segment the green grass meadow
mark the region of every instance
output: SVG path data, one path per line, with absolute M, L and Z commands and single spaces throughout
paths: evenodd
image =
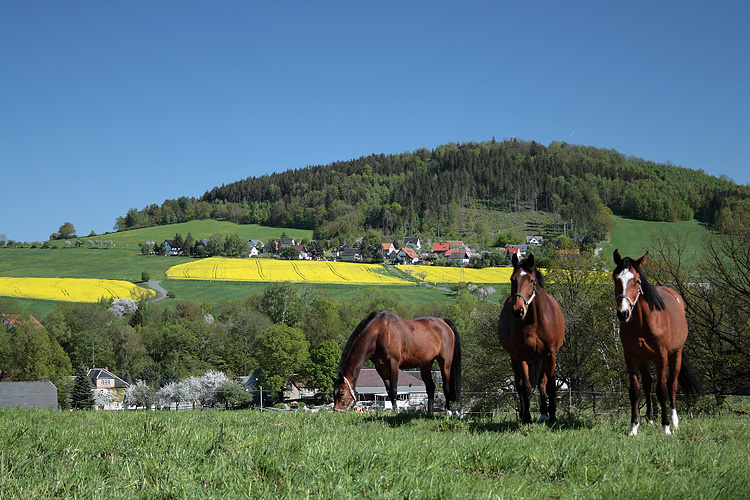
M 643 255 L 646 251 L 650 250 L 650 240 L 653 234 L 663 230 L 669 233 L 679 232 L 686 241 L 686 257 L 693 257 L 699 252 L 701 245 L 701 237 L 705 229 L 701 223 L 695 220 L 671 223 L 642 221 L 615 216 L 616 226 L 608 241 L 601 243 L 605 256 L 611 260 L 614 250 L 618 249 L 621 255 L 637 258 Z
M 275 413 L 252 411 L 118 412 L 24 410 L 0 409 L 0 494 L 4 500 L 48 498 L 127 499 L 237 498 L 252 499 L 306 498 L 345 499 L 349 498 L 418 499 L 470 498 L 475 499 L 518 498 L 646 499 L 661 498 L 747 498 L 750 488 L 750 420 L 745 416 L 683 418 L 680 429 L 672 436 L 664 436 L 657 425 L 644 425 L 636 438 L 627 436 L 628 425 L 625 421 L 583 420 L 565 416 L 557 427 L 519 425 L 515 420 L 429 417 L 406 413 Z

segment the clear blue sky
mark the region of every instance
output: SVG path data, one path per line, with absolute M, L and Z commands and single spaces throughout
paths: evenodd
M 65 222 L 72 222 L 80 236 L 111 231 L 118 215 L 182 195 L 199 197 L 212 187 L 253 176 L 380 153 L 398 153 L 450 143 L 518 137 L 547 145 L 554 140 L 617 150 L 625 154 L 727 176 L 742 184 L 750 183 L 747 152 L 750 135 L 750 4 L 746 2 L 610 2 L 536 1 L 447 2 L 441 1 L 357 2 L 131 1 L 114 2 L 4 1 L 0 6 L 0 234 L 17 241 L 45 240 Z

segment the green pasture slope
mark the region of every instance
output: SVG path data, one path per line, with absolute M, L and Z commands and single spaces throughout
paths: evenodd
M 675 435 L 663 436 L 658 425 L 644 426 L 637 437 L 629 437 L 626 421 L 583 420 L 565 416 L 557 427 L 519 425 L 514 419 L 430 418 L 409 413 L 272 413 L 255 411 L 113 412 L 0 409 L 0 491 L 3 499 L 72 498 L 102 499 L 169 498 L 275 499 L 282 498 L 357 499 L 529 498 L 556 499 L 746 498 L 750 489 L 750 420 L 747 416 L 685 417 Z
M 615 216 L 616 225 L 612 234 L 610 234 L 609 240 L 599 245 L 603 248 L 605 256 L 611 260 L 613 251 L 618 248 L 622 256 L 637 258 L 643 255 L 648 250 L 652 250 L 650 246 L 651 236 L 661 231 L 669 233 L 679 232 L 681 236 L 687 240 L 686 251 L 687 257 L 693 257 L 699 253 L 701 245 L 701 237 L 705 230 L 704 226 L 696 220 L 669 223 L 642 221 Z

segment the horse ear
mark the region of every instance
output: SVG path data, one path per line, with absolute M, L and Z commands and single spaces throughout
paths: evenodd
M 534 266 L 534 256 L 533 254 L 529 254 L 529 255 L 526 259 L 526 261 L 529 267 L 533 268 Z
M 613 257 L 615 265 L 617 266 L 621 263 L 622 259 L 618 249 L 616 249 L 613 254 Z
M 514 268 L 518 266 L 519 261 L 518 257 L 516 253 L 513 253 L 512 255 L 511 262 Z
M 646 262 L 648 258 L 649 252 L 647 251 L 643 256 L 636 261 L 637 265 L 640 267 L 642 267 L 645 262 Z

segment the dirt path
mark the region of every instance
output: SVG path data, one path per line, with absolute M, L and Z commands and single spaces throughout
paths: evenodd
M 159 301 L 167 298 L 167 291 L 160 286 L 161 280 L 149 280 L 148 283 L 149 287 L 162 295 L 155 298 L 150 301 L 151 303 Z

